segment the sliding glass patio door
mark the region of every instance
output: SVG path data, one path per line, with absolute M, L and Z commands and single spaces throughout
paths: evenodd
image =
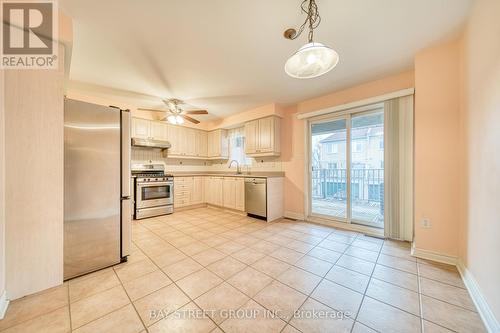
M 370 110 L 310 121 L 310 215 L 350 223 L 355 223 L 380 228 L 384 228 L 384 110 L 382 105 Z

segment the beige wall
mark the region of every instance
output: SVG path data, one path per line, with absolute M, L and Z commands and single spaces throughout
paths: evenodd
M 500 108 L 500 23 L 498 16 L 500 12 L 500 0 L 478 0 L 475 4 L 465 33 L 464 48 L 464 114 L 463 118 L 464 142 L 464 168 L 462 176 L 465 180 L 463 189 L 462 212 L 460 222 L 460 259 L 474 278 L 495 316 L 500 322 L 500 243 L 499 238 L 500 232 Z
M 459 170 L 460 166 L 459 153 L 461 148 L 459 144 L 460 137 L 459 124 L 460 102 L 460 41 L 456 40 L 421 51 L 415 56 L 415 198 L 414 216 L 415 226 L 415 247 L 422 250 L 428 250 L 456 257 L 458 252 L 459 190 L 460 175 Z M 422 228 L 420 222 L 424 218 L 428 218 L 432 224 L 432 228 Z
M 64 51 L 61 46 L 59 53 L 59 70 L 5 70 L 5 111 L 6 204 L 6 286 L 8 299 L 15 299 L 62 283 L 63 273 L 63 120 Z
M 5 127 L 4 125 L 5 119 L 4 100 L 5 102 L 4 89 L 4 71 L 0 69 L 0 298 L 4 294 L 5 288 Z
M 412 70 L 367 83 L 308 100 L 300 102 L 295 106 L 287 108 L 282 111 L 284 118 L 284 123 L 282 127 L 282 162 L 286 177 L 285 182 L 285 212 L 291 217 L 303 217 L 305 213 L 304 211 L 305 185 L 304 179 L 308 161 L 305 152 L 306 121 L 297 119 L 297 113 L 309 112 L 365 99 L 412 87 L 414 86 L 414 75 L 413 70 Z

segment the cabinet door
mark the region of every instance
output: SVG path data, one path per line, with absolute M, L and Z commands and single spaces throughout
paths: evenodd
M 168 141 L 170 142 L 171 146 L 172 147 L 168 149 L 168 155 L 179 155 L 179 144 L 178 127 L 173 125 L 168 125 L 167 133 L 168 135 Z
M 248 153 L 254 153 L 257 151 L 258 143 L 258 120 L 254 120 L 256 121 L 252 121 L 245 123 L 245 129 L 244 127 L 245 135 L 245 152 Z
M 132 118 L 132 137 L 137 138 L 147 139 L 150 138 L 150 121 L 145 119 L 136 118 Z
M 235 209 L 235 184 L 236 186 L 235 178 L 229 178 L 225 177 L 223 180 L 223 206 L 229 208 Z
M 220 132 L 220 136 L 219 143 L 220 151 L 219 156 L 222 158 L 226 158 L 226 160 L 229 156 L 229 139 L 227 130 L 219 130 Z
M 175 177 L 174 180 L 174 207 L 178 207 L 178 208 L 186 206 L 188 206 L 190 201 L 189 196 L 190 191 L 189 190 L 189 183 L 186 181 L 187 177 Z
M 209 177 L 203 177 L 204 185 L 204 202 L 206 202 L 208 204 L 212 204 L 211 197 L 211 178 Z
M 189 145 L 187 141 L 188 139 L 188 129 L 184 127 L 180 126 L 178 126 L 178 145 L 179 149 L 178 151 L 179 155 L 185 156 L 188 155 L 189 147 Z
M 150 122 L 150 135 L 153 139 L 166 141 L 168 136 L 167 135 L 167 125 L 163 123 L 157 122 Z
M 223 206 L 223 178 L 219 178 L 215 177 L 213 179 L 213 184 L 215 197 L 214 200 L 214 204 L 218 206 Z
M 237 178 L 235 181 L 235 209 L 242 211 L 245 211 L 245 194 L 244 179 L 242 178 Z
M 213 156 L 215 157 L 219 157 L 221 153 L 221 148 L 220 144 L 221 140 L 221 134 L 220 130 L 216 130 L 216 131 L 211 132 L 213 136 L 212 140 L 213 140 L 212 144 L 212 148 Z
M 274 135 L 273 128 L 274 130 L 274 120 L 272 116 L 267 118 L 263 118 L 258 120 L 258 142 L 257 151 L 260 152 L 273 151 Z
M 212 132 L 207 132 L 207 157 L 213 157 L 213 136 Z
M 196 134 L 194 129 L 188 128 L 183 128 L 185 141 L 185 150 L 183 155 L 190 156 L 196 156 Z
M 207 146 L 208 148 L 207 141 L 207 132 L 199 130 L 196 130 L 196 156 L 201 157 L 207 157 Z
M 192 181 L 191 200 L 191 204 L 200 204 L 204 202 L 203 198 L 204 196 L 204 183 L 203 177 L 192 177 Z

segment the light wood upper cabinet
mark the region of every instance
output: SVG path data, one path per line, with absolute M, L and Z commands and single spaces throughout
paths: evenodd
M 144 119 L 136 118 L 132 118 L 132 137 L 137 138 L 145 139 L 149 139 L 151 136 L 150 131 L 150 127 L 151 121 Z
M 180 128 L 177 126 L 172 125 L 168 125 L 168 131 L 167 129 L 168 137 L 168 141 L 170 142 L 171 146 L 168 150 L 167 154 L 169 154 L 166 156 L 176 155 L 180 155 L 182 150 L 181 144 L 182 144 L 178 129 Z
M 183 133 L 184 131 L 185 147 L 185 155 L 192 157 L 197 156 L 196 147 L 196 131 L 195 129 L 187 128 L 182 128 Z
M 208 132 L 208 157 L 212 159 L 227 159 L 229 155 L 229 150 L 228 141 L 227 130 L 222 129 L 218 129 L 213 131 Z
M 208 150 L 207 152 L 208 146 L 208 136 L 207 132 L 199 130 L 197 130 L 195 136 L 195 148 L 196 156 L 199 157 L 208 157 Z
M 154 122 L 150 122 L 150 134 L 153 139 L 167 141 L 168 139 L 168 135 L 167 130 L 168 132 L 168 126 L 166 123 L 156 122 L 152 121 Z
M 258 119 L 258 127 L 259 143 L 258 148 L 259 152 L 272 152 L 274 148 L 274 123 L 275 117 L 267 117 L 269 118 Z
M 132 131 L 132 138 L 151 139 L 160 140 L 164 141 L 168 140 L 168 125 L 165 123 L 138 118 L 132 118 L 132 125 L 131 123 Z
M 257 120 L 253 120 L 255 121 L 250 121 L 245 123 L 244 129 L 245 141 L 245 153 L 256 152 L 258 148 L 258 135 L 259 121 Z
M 276 156 L 280 155 L 280 139 L 281 119 L 275 116 L 271 116 L 269 117 L 263 118 L 251 121 L 245 123 L 245 153 L 250 156 Z

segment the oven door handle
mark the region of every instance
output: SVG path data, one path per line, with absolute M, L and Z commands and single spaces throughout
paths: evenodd
M 173 183 L 171 182 L 138 182 L 137 185 L 139 187 L 156 186 L 163 186 L 167 185 L 173 186 Z

